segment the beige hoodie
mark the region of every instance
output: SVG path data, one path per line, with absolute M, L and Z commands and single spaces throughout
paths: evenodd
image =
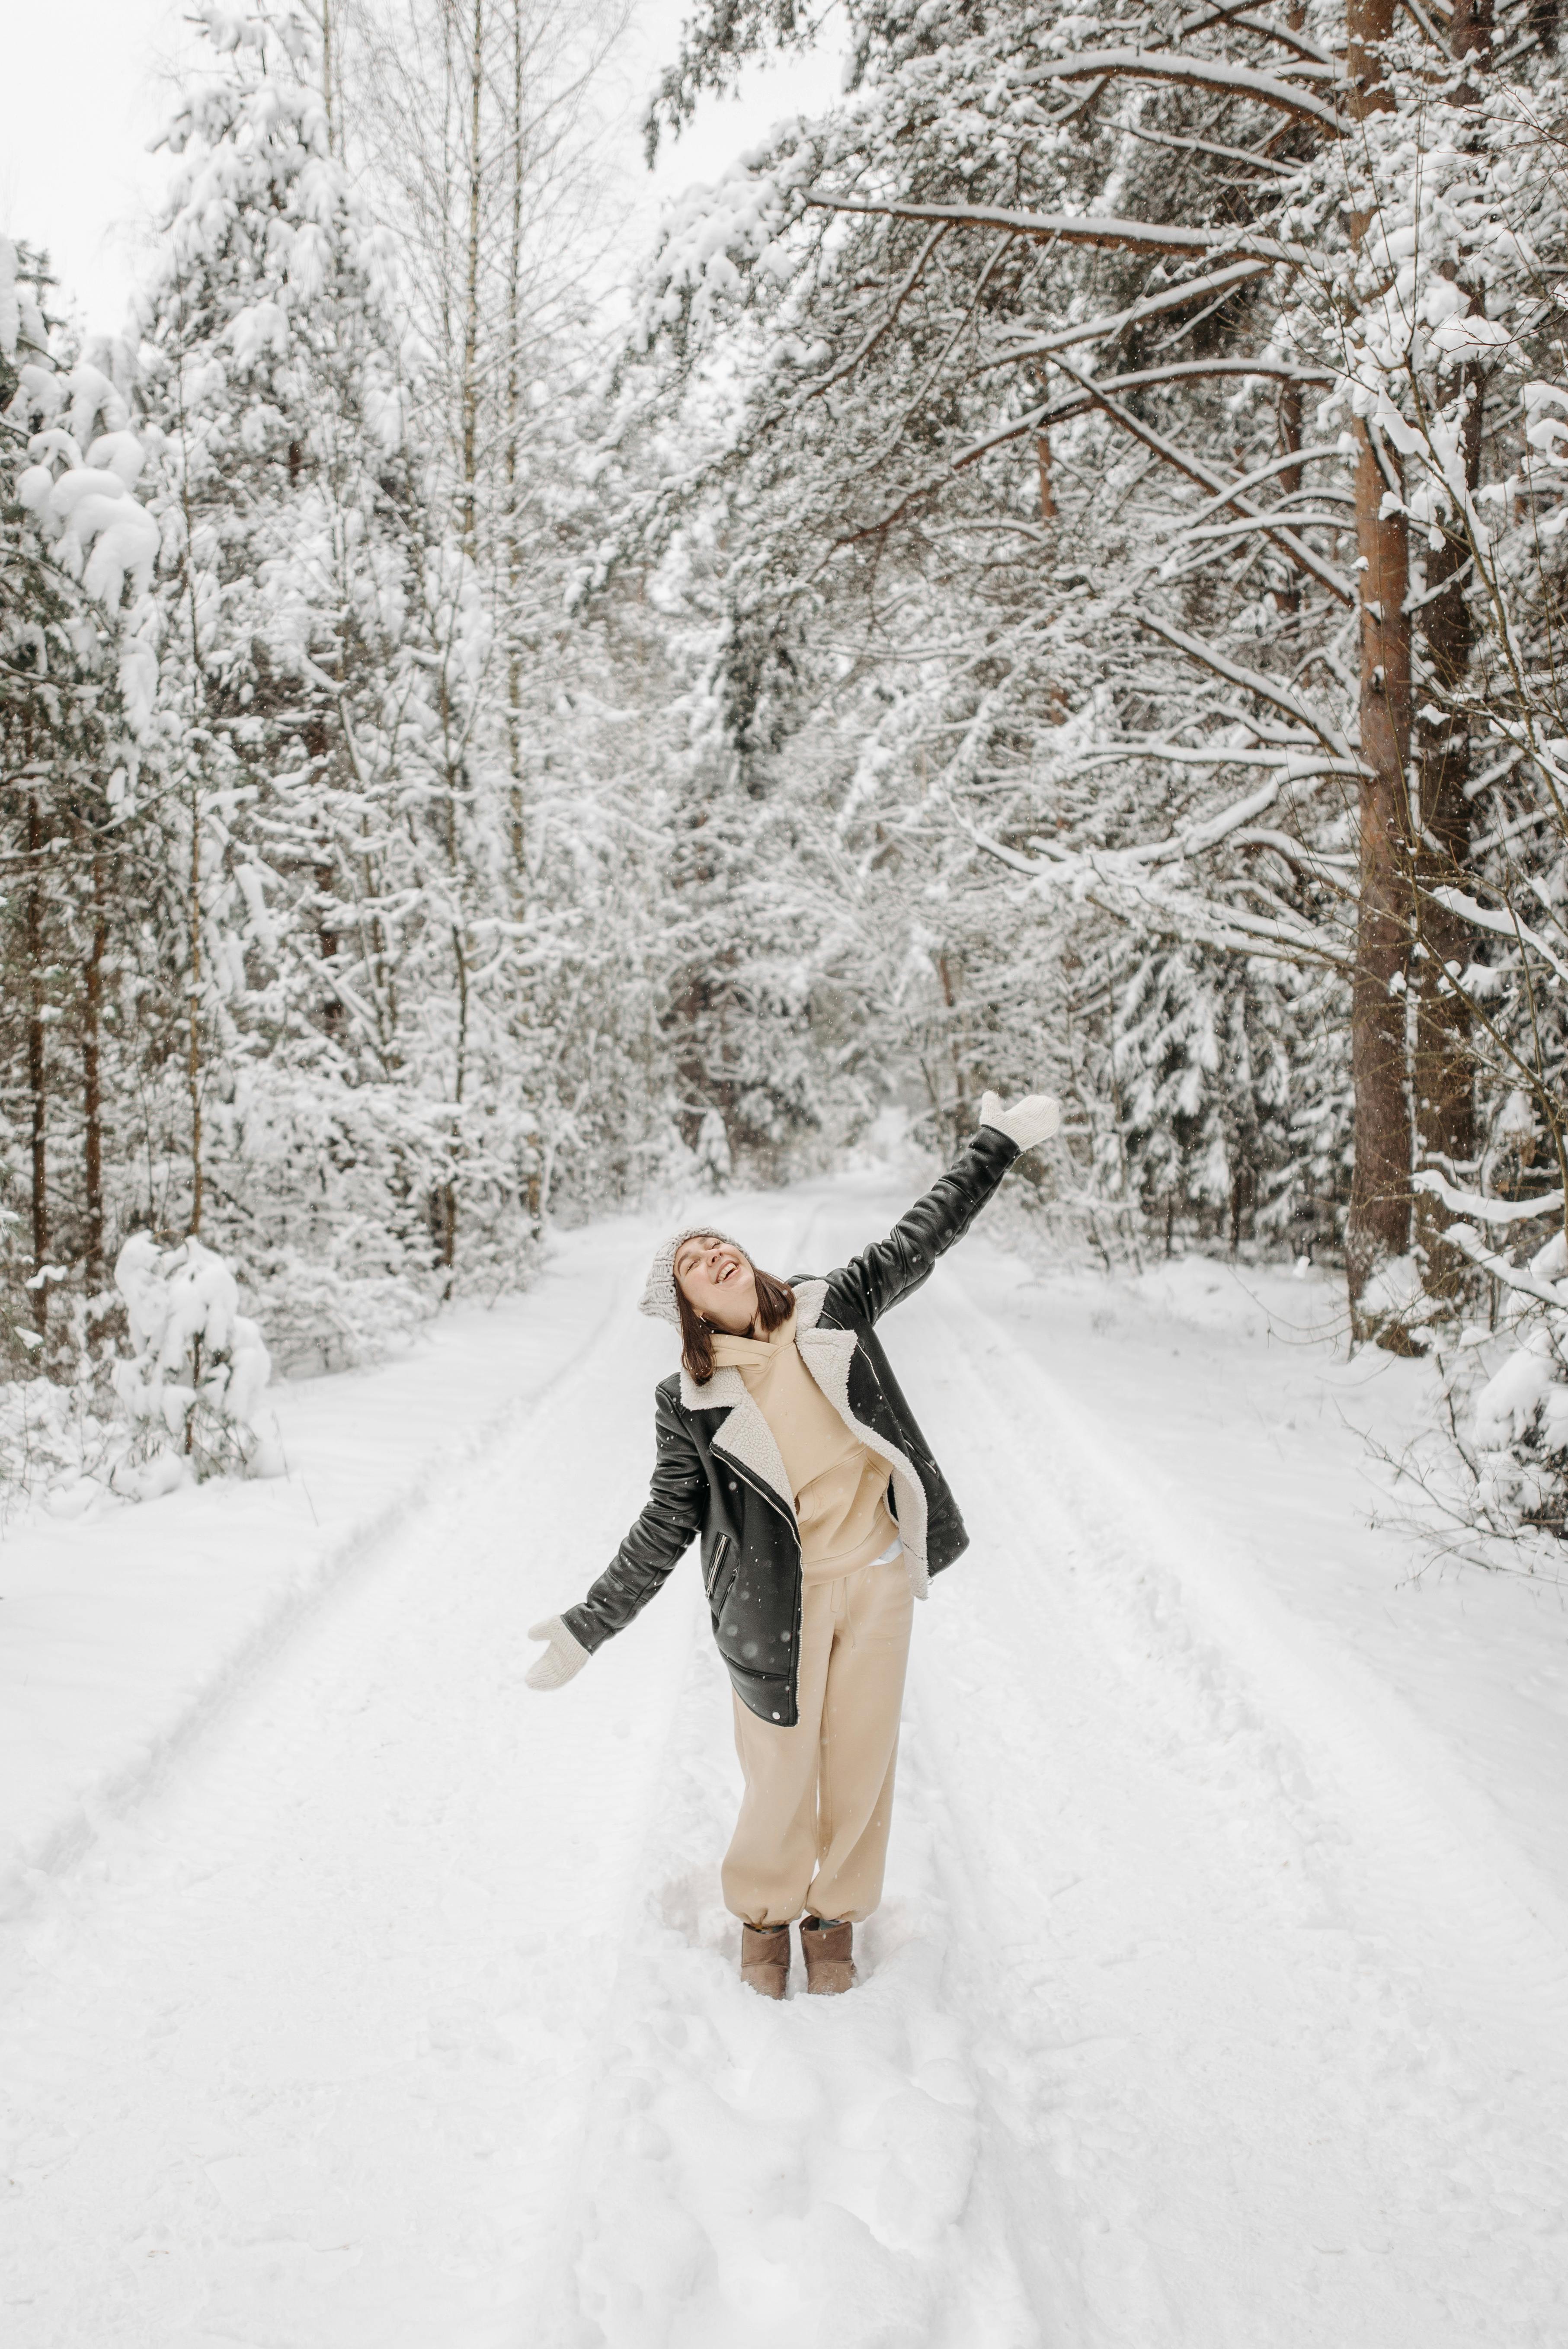
M 805 1580 L 811 1582 L 838 1578 L 878 1558 L 897 1535 L 887 1504 L 889 1469 L 859 1442 L 810 1374 L 795 1342 L 794 1314 L 768 1338 L 758 1340 L 715 1332 L 712 1350 L 715 1365 L 737 1369 L 765 1418 L 778 1445 L 795 1499 Z

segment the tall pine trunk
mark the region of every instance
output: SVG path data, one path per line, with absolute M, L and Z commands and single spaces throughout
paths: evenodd
M 92 924 L 90 945 L 84 969 L 82 1048 L 85 1209 L 86 1213 L 84 1274 L 88 1295 L 96 1295 L 103 1287 L 105 1227 L 103 1187 L 102 1097 L 100 1058 L 102 975 L 108 934 L 101 856 L 95 843 L 91 856 Z
M 1444 981 L 1447 966 L 1468 962 L 1471 933 L 1463 919 L 1438 899 L 1439 888 L 1464 884 L 1470 860 L 1472 812 L 1468 792 L 1471 766 L 1470 720 L 1460 703 L 1473 647 L 1473 625 L 1465 592 L 1470 557 L 1467 538 L 1456 517 L 1441 545 L 1428 556 L 1421 632 L 1431 678 L 1418 731 L 1421 828 L 1417 871 L 1417 925 L 1422 953 L 1416 966 L 1416 1037 L 1413 1075 L 1418 1150 L 1421 1162 L 1460 1177 L 1475 1154 L 1476 1138 L 1470 1019 L 1467 1003 Z M 1451 1217 L 1429 1194 L 1420 1193 L 1416 1202 L 1416 1233 L 1428 1294 L 1442 1297 L 1456 1294 L 1464 1283 L 1464 1260 L 1439 1239 Z M 1472 490 L 1479 477 L 1483 388 L 1479 369 L 1470 368 L 1465 433 L 1466 473 Z
M 1420 630 L 1430 678 L 1418 728 L 1420 830 L 1418 848 L 1416 918 L 1422 952 L 1416 968 L 1416 1033 L 1413 1071 L 1417 1146 L 1420 1161 L 1455 1176 L 1475 1158 L 1476 1135 L 1471 1024 L 1468 1005 L 1444 980 L 1448 966 L 1468 960 L 1471 936 L 1463 919 L 1437 898 L 1438 888 L 1468 883 L 1472 834 L 1470 729 L 1462 700 L 1474 644 L 1474 626 L 1466 593 L 1471 550 L 1463 516 L 1452 514 L 1440 545 L 1428 553 Z M 1415 1204 L 1415 1233 L 1427 1294 L 1444 1299 L 1460 1293 L 1468 1276 L 1463 1259 L 1439 1237 L 1450 1219 L 1437 1199 L 1422 1191 Z M 1493 36 L 1492 0 L 1457 0 L 1449 22 L 1449 45 L 1456 61 L 1484 69 L 1491 60 Z M 1468 394 L 1463 430 L 1465 480 L 1472 493 L 1480 479 L 1485 383 L 1483 370 L 1472 365 L 1437 388 L 1439 400 Z
M 1367 1287 L 1380 1268 L 1408 1247 L 1411 1207 L 1411 1127 L 1408 1089 L 1406 980 L 1412 921 L 1410 774 L 1411 670 L 1408 532 L 1403 512 L 1383 512 L 1400 492 L 1396 454 L 1365 419 L 1357 419 L 1355 485 L 1360 607 L 1360 748 L 1365 769 L 1359 793 L 1359 906 L 1352 993 L 1352 1070 L 1355 1119 L 1355 1158 L 1346 1241 L 1346 1271 L 1353 1331 L 1398 1347 L 1400 1336 L 1363 1309 Z M 1391 31 L 1395 0 L 1352 0 L 1347 15 L 1350 111 L 1357 121 L 1387 109 L 1392 101 L 1382 78 L 1381 46 Z M 1352 219 L 1352 242 L 1360 249 L 1370 216 Z

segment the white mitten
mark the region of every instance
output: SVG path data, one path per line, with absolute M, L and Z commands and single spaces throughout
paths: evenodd
M 529 1637 L 550 1642 L 544 1653 L 535 1661 L 524 1676 L 527 1685 L 536 1690 L 550 1691 L 564 1685 L 589 1661 L 591 1653 L 575 1639 L 560 1616 L 554 1616 L 530 1628 Z
M 1021 1154 L 1057 1133 L 1061 1121 L 1060 1104 L 1056 1097 L 1043 1093 L 1026 1095 L 1005 1109 L 998 1095 L 989 1091 L 983 1097 L 978 1123 L 996 1129 L 1014 1141 Z

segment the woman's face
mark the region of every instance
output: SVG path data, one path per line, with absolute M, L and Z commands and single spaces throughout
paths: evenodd
M 755 1272 L 750 1263 L 735 1245 L 710 1235 L 699 1235 L 682 1243 L 674 1266 L 676 1281 L 696 1313 L 710 1324 L 735 1334 L 743 1334 L 751 1328 L 758 1308 Z

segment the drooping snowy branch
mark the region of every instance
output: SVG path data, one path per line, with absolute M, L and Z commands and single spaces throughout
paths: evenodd
M 1563 1214 L 1564 1193 L 1560 1189 L 1522 1200 L 1494 1199 L 1457 1186 L 1437 1169 L 1424 1169 L 1412 1177 L 1415 1187 L 1437 1198 L 1456 1214 L 1490 1226 L 1504 1226 Z
M 1306 249 L 1264 236 L 1243 227 L 1200 229 L 1103 215 L 1036 212 L 979 203 L 926 203 L 861 198 L 813 185 L 804 189 L 800 200 L 806 207 L 846 214 L 902 220 L 922 224 L 1007 232 L 1034 242 L 1143 254 L 1185 255 L 1207 260 L 1235 252 L 1265 264 L 1308 267 L 1312 259 Z
M 1032 87 L 1054 80 L 1111 78 L 1150 80 L 1248 98 L 1341 135 L 1346 126 L 1338 111 L 1290 81 L 1224 60 L 1184 52 L 1115 48 L 1083 53 L 1034 67 L 1019 77 L 1022 87 Z M 1333 64 L 1305 60 L 1287 70 L 1295 78 L 1333 83 L 1341 78 Z

